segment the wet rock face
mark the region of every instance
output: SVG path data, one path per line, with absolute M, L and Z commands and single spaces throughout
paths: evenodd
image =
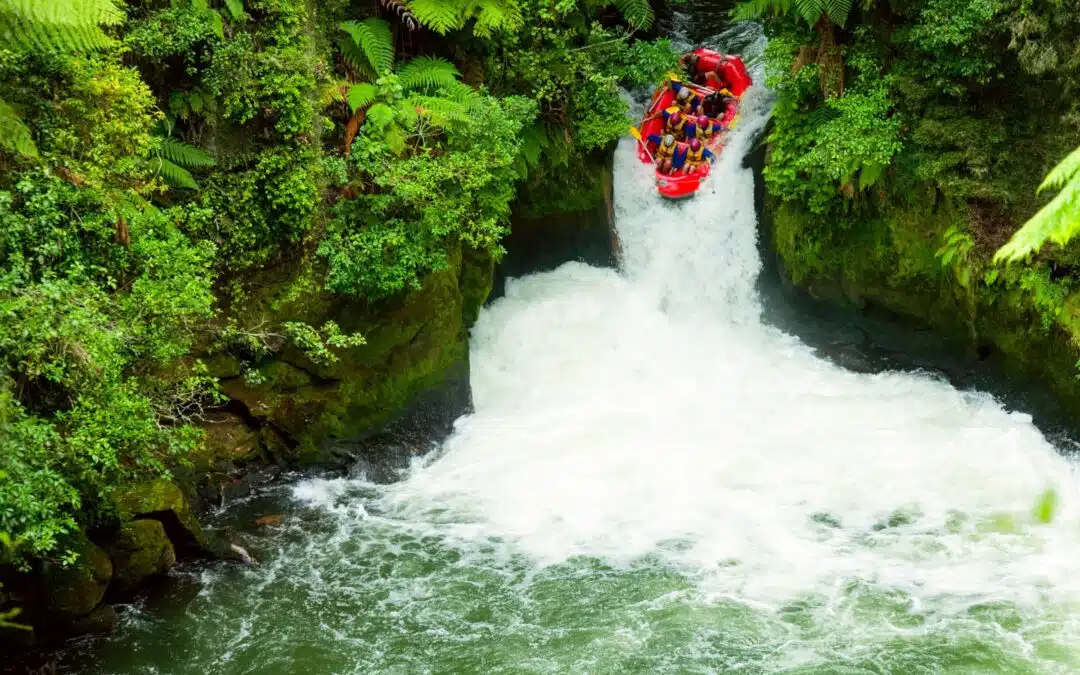
M 114 594 L 118 597 L 126 596 L 137 590 L 148 579 L 166 572 L 176 563 L 176 556 L 172 543 L 166 533 L 163 525 L 160 521 L 148 518 L 137 520 L 127 523 L 122 527 L 108 551 L 113 567 L 113 579 L 109 589 L 110 594 Z

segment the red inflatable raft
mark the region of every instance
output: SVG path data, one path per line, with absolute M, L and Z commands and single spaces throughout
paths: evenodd
M 735 56 L 729 56 L 707 49 L 699 49 L 692 53 L 698 56 L 696 83 L 679 80 L 681 85 L 690 88 L 693 93 L 702 98 L 709 94 L 720 93 L 724 103 L 721 113 L 715 117 L 725 129 L 730 129 L 736 121 L 741 97 L 752 83 L 742 60 Z M 638 147 L 638 158 L 645 163 L 653 164 L 658 143 L 648 140 L 651 135 L 654 139 L 664 135 L 665 121 L 662 112 L 673 107 L 676 96 L 669 77 L 656 91 L 638 129 L 640 136 Z M 693 196 L 710 173 L 712 162 L 704 162 L 693 172 L 688 174 L 678 171 L 668 174 L 656 169 L 656 186 L 661 195 L 668 198 L 677 199 Z M 724 146 L 724 132 L 717 132 L 704 146 L 718 157 Z M 684 140 L 677 143 L 677 152 L 686 152 L 689 148 Z

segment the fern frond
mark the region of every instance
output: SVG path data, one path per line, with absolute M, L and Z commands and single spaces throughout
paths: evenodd
M 816 24 L 821 17 L 825 12 L 826 8 L 825 4 L 827 0 L 794 0 L 795 8 L 807 23 L 812 26 Z
M 833 24 L 840 27 L 844 26 L 852 8 L 853 0 L 824 0 L 825 12 Z
M 463 23 L 460 7 L 447 0 L 409 0 L 407 4 L 409 10 L 420 24 L 444 36 L 450 30 L 462 27 Z
M 383 139 L 394 153 L 401 154 L 406 148 L 407 136 L 404 130 L 396 124 L 391 123 L 383 132 Z
M 340 28 L 346 32 L 365 57 L 368 65 L 376 74 L 381 75 L 391 71 L 394 65 L 394 52 L 393 37 L 389 24 L 380 19 L 369 18 L 359 22 L 355 21 L 349 21 L 339 24 Z
M 360 109 L 372 103 L 378 96 L 378 88 L 374 85 L 370 83 L 360 83 L 352 86 L 348 91 L 346 98 L 351 109 L 354 113 Z
M 115 42 L 101 30 L 100 26 L 120 24 L 125 16 L 111 0 L 0 0 L 0 33 L 6 44 L 21 49 L 33 51 L 90 50 L 105 48 Z
M 479 37 L 490 37 L 494 31 L 513 31 L 523 26 L 523 19 L 520 9 L 514 0 L 476 0 L 469 4 L 466 10 L 467 16 L 475 16 L 476 22 L 473 27 L 473 33 Z
M 438 126 L 445 127 L 453 123 L 468 123 L 471 119 L 468 107 L 457 102 L 443 97 L 418 95 L 410 97 L 408 102 L 420 115 L 429 119 Z
M 1076 178 L 1080 178 L 1080 146 L 1051 170 L 1037 190 L 1037 194 L 1049 189 L 1060 189 L 1070 181 Z
M 652 23 L 654 19 L 653 11 L 648 0 L 613 0 L 614 5 L 633 28 L 638 29 L 648 28 Z
M 52 25 L 69 25 L 86 27 L 104 25 L 116 25 L 124 21 L 124 14 L 112 0 L 1 0 L 0 5 L 0 12 L 12 14 L 27 22 Z
M 1065 158 L 1047 177 L 1040 189 L 1061 185 L 1060 192 L 1019 229 L 994 255 L 994 262 L 1011 262 L 1019 260 L 1037 251 L 1048 241 L 1063 246 L 1080 233 L 1080 148 Z
M 158 152 L 162 158 L 179 165 L 189 167 L 199 167 L 212 166 L 216 163 L 211 155 L 196 147 L 172 138 L 163 138 Z
M 426 88 L 444 88 L 449 89 L 460 83 L 457 78 L 461 75 L 454 65 L 444 59 L 432 57 L 421 56 L 413 59 L 402 66 L 397 73 L 403 87 L 407 90 Z
M 38 157 L 38 152 L 29 130 L 23 122 L 21 118 L 12 107 L 0 98 L 0 146 L 28 157 Z
M 163 157 L 158 157 L 156 160 L 160 173 L 168 184 L 175 188 L 193 189 L 198 189 L 198 185 L 191 173 L 184 168 Z
M 363 50 L 348 37 L 342 37 L 337 43 L 342 56 L 346 64 L 354 70 L 360 78 L 373 80 L 378 78 L 378 74 L 373 68 Z
M 410 31 L 416 30 L 419 24 L 415 17 L 408 8 L 406 4 L 401 0 L 380 0 L 380 4 L 396 14 L 401 22 L 405 24 Z
M 380 102 L 373 105 L 367 110 L 367 122 L 381 130 L 392 124 L 397 116 L 396 111 L 389 105 Z
M 770 13 L 775 16 L 788 14 L 791 10 L 793 5 L 792 0 L 746 0 L 745 2 L 741 2 L 732 9 L 731 18 L 737 21 L 746 21 L 759 19 Z

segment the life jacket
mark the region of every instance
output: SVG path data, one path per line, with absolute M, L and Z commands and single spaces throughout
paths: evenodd
M 661 142 L 658 146 L 655 156 L 658 162 L 662 160 L 671 158 L 673 155 L 677 144 L 674 143 L 669 146 L 666 146 Z
M 668 116 L 667 114 L 665 121 L 665 128 L 671 133 L 679 133 L 683 132 L 687 119 L 685 115 L 682 115 L 678 124 L 673 124 L 671 121 L 671 115 L 675 112 L 680 112 L 677 107 L 667 108 Z
M 703 140 L 708 140 L 712 138 L 714 134 L 714 123 L 710 120 L 705 126 L 697 125 L 697 137 Z
M 703 161 L 704 146 L 702 146 L 696 151 L 688 148 L 686 162 L 691 167 L 695 167 L 701 164 Z

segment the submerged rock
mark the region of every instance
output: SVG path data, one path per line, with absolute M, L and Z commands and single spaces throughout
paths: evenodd
M 71 623 L 70 628 L 71 633 L 75 635 L 100 634 L 111 633 L 118 627 L 119 617 L 116 611 L 111 605 L 103 604 L 86 616 L 78 618 Z
M 126 523 L 121 529 L 113 543 L 109 548 L 109 554 L 113 567 L 113 579 L 109 589 L 111 593 L 126 595 L 138 589 L 147 579 L 167 572 L 176 562 L 175 551 L 162 523 L 158 520 L 146 518 Z

